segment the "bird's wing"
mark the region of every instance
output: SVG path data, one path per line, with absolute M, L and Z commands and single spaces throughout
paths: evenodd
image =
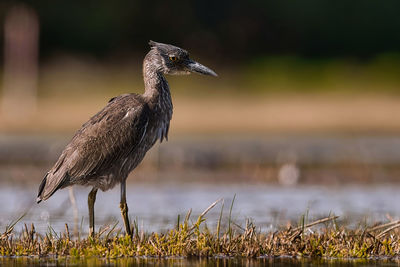
M 100 173 L 108 168 L 112 167 L 113 162 L 118 159 L 129 155 L 143 139 L 148 123 L 148 107 L 142 99 L 138 95 L 130 94 L 119 96 L 110 100 L 107 105 L 87 122 L 82 127 L 75 135 L 67 146 L 54 166 L 47 174 L 39 189 L 39 195 L 40 199 L 47 199 L 58 189 L 62 187 L 67 181 Z
M 100 112 L 84 125 L 80 131 L 75 135 L 69 147 L 71 151 L 70 153 L 71 159 L 69 166 L 68 174 L 73 177 L 79 177 L 91 175 L 100 172 L 105 168 L 110 168 L 112 163 L 117 159 L 127 156 L 142 140 L 146 131 L 148 120 L 146 105 L 129 95 L 120 97 L 113 100 Z

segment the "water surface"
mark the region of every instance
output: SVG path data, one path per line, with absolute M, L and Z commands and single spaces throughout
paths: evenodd
M 269 257 L 254 259 L 232 258 L 208 258 L 204 259 L 190 258 L 189 259 L 179 258 L 162 259 L 154 258 L 130 258 L 108 259 L 95 258 L 75 259 L 63 259 L 41 258 L 17 257 L 15 258 L 0 258 L 0 265 L 3 266 L 56 266 L 60 265 L 77 266 L 127 266 L 136 265 L 143 266 L 147 265 L 160 266 L 190 266 L 197 267 L 220 266 L 338 266 L 342 267 L 355 266 L 359 267 L 376 266 L 398 266 L 398 261 L 385 259 L 356 259 L 343 260 L 333 259 L 302 259 L 279 257 L 277 258 Z
M 340 215 L 342 220 L 349 222 L 354 226 L 358 223 L 369 224 L 381 221 L 386 221 L 390 218 L 397 219 L 400 214 L 400 187 L 392 185 L 372 186 L 340 186 L 336 187 L 320 186 L 306 186 L 286 187 L 261 184 L 238 184 L 234 185 L 212 184 L 173 184 L 129 184 L 127 192 L 127 199 L 130 217 L 137 221 L 140 229 L 147 232 L 156 231 L 163 231 L 176 225 L 178 214 L 182 219 L 188 211 L 192 208 L 192 221 L 212 203 L 218 199 L 222 198 L 225 204 L 223 220 L 227 221 L 230 206 L 236 194 L 232 215 L 234 221 L 240 225 L 244 225 L 247 219 L 253 220 L 260 230 L 266 231 L 274 230 L 290 221 L 296 223 L 304 213 L 310 221 L 332 214 Z M 6 225 L 26 212 L 26 216 L 17 224 L 17 230 L 22 228 L 23 223 L 34 223 L 37 231 L 41 233 L 47 231 L 49 226 L 58 232 L 63 231 L 67 222 L 71 229 L 76 221 L 81 232 L 85 233 L 88 227 L 87 202 L 87 194 L 91 188 L 75 187 L 74 192 L 77 204 L 78 215 L 76 217 L 69 198 L 69 189 L 64 189 L 56 192 L 50 199 L 39 204 L 35 204 L 36 186 L 2 186 L 0 190 L 0 229 L 4 229 Z M 95 206 L 96 226 L 112 225 L 121 220 L 119 206 L 119 186 L 112 190 L 98 193 Z M 213 229 L 216 225 L 221 209 L 221 203 L 207 214 L 207 225 Z

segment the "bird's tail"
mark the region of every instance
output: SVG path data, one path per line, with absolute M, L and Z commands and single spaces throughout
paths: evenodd
M 50 173 L 48 172 L 43 179 L 39 187 L 37 199 L 36 198 L 37 203 L 39 203 L 43 200 L 47 200 L 49 198 L 59 189 L 65 184 L 65 179 L 66 175 L 64 175 L 59 179 L 55 179 L 54 180 L 55 176 L 49 177 Z
M 47 172 L 41 183 L 39 186 L 38 195 L 36 200 L 38 204 L 39 203 L 42 201 L 42 196 L 41 196 L 43 192 L 47 179 L 48 174 Z

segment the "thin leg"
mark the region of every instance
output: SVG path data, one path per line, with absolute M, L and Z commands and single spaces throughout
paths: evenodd
M 72 187 L 69 187 L 69 196 L 71 204 L 73 210 L 74 222 L 74 236 L 76 237 L 78 236 L 79 218 L 79 214 L 76 202 L 76 200 L 74 192 L 74 187 L 70 186 Z
M 121 181 L 121 199 L 120 204 L 121 214 L 124 221 L 125 229 L 127 235 L 132 236 L 132 231 L 130 227 L 128 215 L 128 207 L 126 201 L 126 184 L 125 179 L 122 183 Z
M 88 200 L 89 218 L 89 235 L 92 237 L 94 237 L 95 228 L 94 227 L 94 204 L 96 199 L 97 189 L 98 188 L 93 188 L 90 192 L 88 196 Z

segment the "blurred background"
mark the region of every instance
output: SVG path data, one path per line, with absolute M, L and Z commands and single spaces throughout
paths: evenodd
M 0 3 L 0 57 L 2 64 L 0 70 L 0 201 L 7 204 L 0 208 L 0 227 L 27 210 L 26 221 L 34 221 L 44 230 L 49 223 L 57 229 L 71 220 L 71 213 L 87 220 L 86 207 L 87 188 L 76 188 L 78 211 L 71 208 L 68 190 L 59 191 L 48 201 L 38 206 L 34 203 L 37 187 L 44 174 L 53 164 L 76 130 L 91 116 L 104 106 L 111 97 L 128 92 L 143 93 L 141 63 L 149 48 L 148 40 L 174 44 L 189 50 L 191 57 L 216 71 L 218 78 L 195 75 L 167 77 L 172 91 L 174 110 L 168 142 L 154 147 L 128 180 L 131 188 L 127 198 L 133 215 L 149 230 L 169 228 L 179 214 L 191 209 L 199 213 L 220 196 L 229 202 L 237 194 L 236 219 L 253 218 L 266 230 L 288 220 L 294 220 L 304 213 L 316 217 L 333 212 L 346 218 L 372 215 L 371 220 L 385 220 L 399 214 L 400 210 L 396 205 L 400 170 L 400 87 L 400 2 L 393 0 L 384 2 L 360 0 L 327 2 L 315 0 L 294 1 L 125 1 L 4 1 Z M 101 225 L 119 219 L 118 194 L 116 189 L 97 198 L 102 208 L 97 223 Z

